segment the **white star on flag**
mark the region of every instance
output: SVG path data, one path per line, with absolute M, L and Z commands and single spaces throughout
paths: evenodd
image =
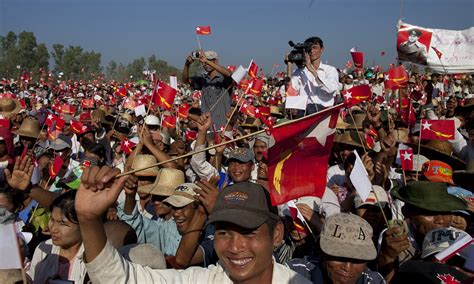
M 125 140 L 124 145 L 128 147 L 129 145 L 129 141 L 126 141 Z
M 54 117 L 50 114 L 51 115 L 48 115 L 47 119 L 50 120 L 54 119 L 52 118 Z
M 423 130 L 430 129 L 431 126 L 432 125 L 427 122 L 429 121 L 426 121 L 422 124 Z
M 387 74 L 385 75 L 384 76 L 384 80 L 390 80 L 390 76 Z
M 345 99 L 348 100 L 351 98 L 352 98 L 352 93 L 350 92 L 346 92 L 348 93 L 344 94 Z
M 307 137 L 315 137 L 322 146 L 325 146 L 326 141 L 327 137 L 334 133 L 335 132 L 335 128 L 330 128 L 329 125 L 331 119 L 330 115 L 323 120 L 311 131 Z
M 196 31 L 200 31 L 200 27 L 196 27 Z
M 402 154 L 405 161 L 406 160 L 411 160 L 411 154 L 407 152 L 406 152 Z

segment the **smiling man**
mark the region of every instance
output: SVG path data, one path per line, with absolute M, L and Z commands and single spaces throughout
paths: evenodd
M 219 195 L 209 222 L 215 225 L 216 230 L 214 247 L 220 260 L 217 266 L 212 265 L 207 268 L 192 267 L 185 270 L 155 270 L 128 262 L 119 254 L 107 240 L 100 217 L 116 199 L 125 184 L 127 177 L 115 178 L 121 172 L 116 169 L 92 167 L 85 170 L 81 178 L 81 185 L 76 197 L 76 207 L 85 249 L 84 257 L 88 273 L 93 283 L 246 283 L 310 283 L 309 281 L 283 265 L 276 263 L 272 256 L 273 248 L 281 242 L 283 235 L 283 226 L 279 221 L 276 207 L 271 206 L 269 194 L 263 187 L 247 182 L 239 183 L 222 190 Z

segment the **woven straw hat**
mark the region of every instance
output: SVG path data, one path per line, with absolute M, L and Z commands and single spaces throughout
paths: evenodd
M 0 99 L 0 111 L 2 115 L 6 118 L 8 118 L 16 114 L 20 111 L 21 107 L 21 106 L 18 100 L 10 98 L 5 97 Z
M 18 130 L 14 132 L 15 134 L 27 137 L 35 138 L 35 139 L 39 136 L 40 132 L 40 128 L 39 123 L 37 120 L 28 118 L 24 120 Z
M 146 185 L 138 187 L 138 191 L 142 193 L 164 196 L 171 196 L 173 193 L 175 188 L 180 185 L 184 183 L 185 181 L 184 173 L 180 170 L 169 168 L 160 169 L 155 181 L 153 184 Z
M 156 158 L 152 155 L 137 155 L 134 160 L 132 164 L 132 170 L 148 167 L 152 165 L 157 163 L 157 162 Z M 136 172 L 135 175 L 140 176 L 157 176 L 159 172 L 159 170 L 158 165 L 154 167 L 150 168 Z

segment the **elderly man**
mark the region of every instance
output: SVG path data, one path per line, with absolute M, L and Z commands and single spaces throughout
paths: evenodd
M 283 235 L 283 227 L 278 218 L 277 208 L 271 205 L 268 192 L 260 186 L 252 183 L 239 183 L 225 189 L 220 192 L 209 220 L 216 228 L 214 243 L 215 250 L 220 260 L 219 265 L 206 268 L 195 267 L 180 271 L 172 270 L 155 270 L 128 262 L 107 241 L 100 217 L 115 200 L 125 184 L 127 177 L 115 178 L 120 171 L 106 167 L 93 167 L 85 170 L 81 180 L 81 185 L 76 197 L 76 209 L 80 225 L 85 251 L 84 258 L 89 276 L 94 283 L 200 283 L 233 283 L 237 282 L 270 283 L 311 283 L 301 276 L 282 265 L 275 262 L 272 256 L 273 248 L 281 242 Z

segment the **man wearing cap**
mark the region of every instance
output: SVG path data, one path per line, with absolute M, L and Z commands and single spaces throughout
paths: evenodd
M 355 215 L 344 213 L 338 213 L 327 218 L 322 227 L 319 242 L 322 256 L 320 262 L 310 262 L 300 259 L 293 259 L 287 263 L 290 267 L 315 283 L 385 283 L 383 277 L 378 273 L 370 270 L 367 266 L 367 262 L 376 258 L 377 252 L 372 240 L 373 232 L 369 223 L 363 219 Z
M 235 148 L 230 152 L 229 156 L 226 161 L 226 163 L 228 166 L 228 173 L 233 183 L 237 183 L 247 181 L 252 181 L 252 172 L 255 168 L 253 151 L 248 148 Z
M 396 263 L 400 264 L 412 258 L 419 253 L 424 238 L 427 232 L 435 228 L 448 227 L 452 224 L 452 212 L 459 210 L 466 210 L 466 205 L 464 201 L 448 193 L 446 184 L 426 181 L 413 181 L 405 186 L 391 190 L 391 195 L 395 198 L 405 203 L 402 208 L 402 212 L 405 217 L 409 229 L 407 234 L 403 234 L 403 228 L 397 227 L 389 228 L 384 234 L 379 262 L 380 271 L 390 279 L 393 275 Z
M 421 64 L 426 65 L 427 55 L 427 46 L 422 43 L 418 41 L 422 34 L 422 32 L 418 29 L 413 29 L 408 32 L 409 36 L 407 41 L 401 43 L 398 48 L 399 60 L 405 60 Z
M 89 275 L 93 283 L 117 283 L 121 282 L 134 283 L 217 283 L 221 284 L 241 282 L 264 283 L 310 283 L 301 276 L 282 265 L 275 262 L 272 256 L 273 247 L 281 242 L 283 234 L 283 227 L 278 218 L 277 208 L 270 205 L 270 198 L 268 192 L 260 186 L 252 183 L 242 183 L 231 186 L 221 191 L 219 195 L 209 220 L 209 224 L 214 224 L 216 230 L 214 242 L 214 248 L 220 260 L 217 266 L 212 265 L 207 268 L 194 267 L 179 271 L 173 270 L 155 270 L 127 262 L 107 241 L 100 217 L 115 200 L 128 177 L 114 178 L 120 171 L 105 167 L 101 168 L 95 167 L 84 171 L 82 182 L 76 198 L 76 207 L 85 249 L 84 258 Z
M 216 127 L 216 129 L 226 125 L 227 119 L 226 115 L 231 107 L 231 100 L 232 88 L 231 88 L 233 81 L 231 77 L 232 73 L 227 69 L 219 64 L 218 54 L 214 51 L 205 51 L 200 50 L 197 57 L 189 55 L 186 60 L 183 70 L 183 84 L 191 84 L 193 89 L 202 90 L 201 105 L 201 109 L 203 113 L 211 112 L 212 120 Z M 206 73 L 201 76 L 189 77 L 189 67 L 194 61 L 199 61 L 202 65 Z

